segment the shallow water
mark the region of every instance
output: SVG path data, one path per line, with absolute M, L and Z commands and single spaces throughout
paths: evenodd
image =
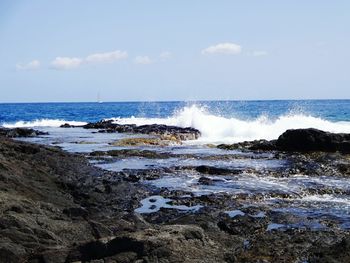
M 224 193 L 237 198 L 232 200 L 236 206 L 234 210 L 230 207 L 222 208 L 222 212 L 232 217 L 241 216 L 247 216 L 260 219 L 272 214 L 276 217 L 268 224 L 267 231 L 283 231 L 290 228 L 324 229 L 333 224 L 337 227 L 350 230 L 350 179 L 341 177 L 311 176 L 297 174 L 285 176 L 277 176 L 280 170 L 287 169 L 290 164 L 288 159 L 276 159 L 273 153 L 265 153 L 243 152 L 238 150 L 228 151 L 202 145 L 188 144 L 164 147 L 148 146 L 136 147 L 116 147 L 109 144 L 121 139 L 141 136 L 137 135 L 110 133 L 99 133 L 95 130 L 88 130 L 80 128 L 52 128 L 40 128 L 51 135 L 21 139 L 27 141 L 60 147 L 66 151 L 86 154 L 95 151 L 106 151 L 114 149 L 136 149 L 170 153 L 175 155 L 169 158 L 151 159 L 140 157 L 117 158 L 113 157 L 96 158 L 90 157 L 91 164 L 110 171 L 126 171 L 130 173 L 135 170 L 143 170 L 146 174 L 148 169 L 159 169 L 168 168 L 153 180 L 144 180 L 143 183 L 151 189 L 167 189 L 171 191 L 181 191 L 184 195 L 196 197 Z M 140 206 L 134 211 L 141 213 L 157 213 L 162 208 L 192 213 L 199 212 L 204 205 L 199 202 L 192 206 L 171 204 L 172 198 L 165 196 L 150 196 L 141 201 Z M 202 165 L 231 169 L 239 172 L 232 174 L 219 175 L 215 174 L 202 174 L 193 169 Z M 246 212 L 244 208 L 250 205 L 260 208 L 259 212 L 254 213 Z M 297 217 L 289 222 L 277 215 L 282 215 Z

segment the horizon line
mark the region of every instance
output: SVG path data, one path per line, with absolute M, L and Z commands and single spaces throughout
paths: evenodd
M 345 101 L 350 100 L 350 97 L 349 99 L 339 98 L 321 99 L 314 98 L 310 99 L 216 99 L 212 100 L 208 99 L 192 100 L 136 100 L 114 101 L 104 101 L 100 102 L 94 101 L 42 101 L 24 102 L 18 101 L 20 102 L 0 102 L 0 104 L 47 104 L 54 103 L 58 104 L 71 103 L 89 103 L 93 104 L 116 103 L 154 103 L 187 102 L 230 102 L 230 101 L 234 102 L 249 101 L 253 102 L 266 101 L 328 101 Z

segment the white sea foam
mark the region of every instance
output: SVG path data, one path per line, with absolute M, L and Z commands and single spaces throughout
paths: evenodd
M 37 119 L 39 120 L 29 121 L 20 121 L 13 123 L 5 123 L 1 125 L 4 127 L 8 128 L 27 127 L 25 128 L 34 127 L 58 127 L 66 123 L 67 123 L 71 125 L 82 125 L 86 124 L 86 122 L 72 121 L 68 121 L 57 119 Z
M 200 130 L 202 135 L 198 142 L 209 143 L 231 143 L 249 140 L 264 139 L 270 140 L 275 139 L 284 132 L 289 129 L 304 128 L 315 128 L 330 132 L 341 133 L 350 133 L 350 122 L 343 121 L 341 122 L 333 122 L 309 115 L 298 113 L 294 113 L 283 115 L 275 119 L 271 119 L 265 116 L 261 116 L 253 120 L 247 120 L 236 118 L 228 118 L 218 115 L 212 114 L 202 107 L 195 105 L 185 107 L 177 112 L 173 116 L 166 118 L 139 118 L 135 117 L 127 118 L 117 118 L 113 120 L 120 124 L 134 124 L 138 125 L 151 124 L 160 124 L 173 125 L 181 127 L 192 127 Z
M 302 113 L 298 113 L 292 112 L 273 119 L 263 115 L 255 119 L 248 120 L 243 118 L 233 117 L 224 117 L 220 115 L 210 113 L 206 108 L 195 105 L 182 108 L 169 117 L 165 118 L 144 118 L 140 117 L 120 118 L 112 118 L 116 123 L 123 124 L 134 124 L 138 125 L 151 124 L 159 124 L 172 125 L 182 127 L 192 127 L 198 129 L 202 134 L 201 138 L 192 143 L 230 143 L 260 139 L 268 139 L 266 140 L 276 139 L 284 132 L 289 129 L 304 128 L 315 128 L 326 131 L 338 133 L 350 133 L 350 121 L 346 121 L 334 122 Z M 11 128 L 16 127 L 57 127 L 65 123 L 76 125 L 82 125 L 86 122 L 72 121 L 68 121 L 56 119 L 42 119 L 29 122 L 20 121 L 15 123 L 6 123 L 2 126 Z

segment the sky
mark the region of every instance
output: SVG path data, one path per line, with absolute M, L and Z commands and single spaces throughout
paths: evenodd
M 235 100 L 294 99 L 350 99 L 350 1 L 303 0 L 238 0 L 179 0 L 175 1 L 153 0 L 144 1 L 128 0 L 123 1 L 63 0 L 58 1 L 36 0 L 1 0 L 0 5 L 0 102 L 64 102 L 95 101 L 99 98 L 104 101 Z

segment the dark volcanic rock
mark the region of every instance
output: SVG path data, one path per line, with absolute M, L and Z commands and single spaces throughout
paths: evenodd
M 112 229 L 123 229 L 121 218 L 131 210 L 132 212 L 134 200 L 138 197 L 132 184 L 122 182 L 116 183 L 112 180 L 108 180 L 110 174 L 88 165 L 86 158 L 66 153 L 60 150 L 22 142 L 14 141 L 0 136 L 0 262 L 27 262 L 29 256 L 39 252 L 57 247 L 56 256 L 66 249 L 71 248 L 75 243 L 87 242 L 105 235 L 111 235 Z M 96 188 L 105 189 L 104 184 L 108 184 L 110 190 L 97 192 Z M 134 221 L 129 217 L 130 227 Z M 103 225 L 104 230 L 97 225 Z M 64 258 L 58 262 L 65 262 Z
M 228 150 L 254 150 L 271 151 L 276 150 L 276 147 L 275 140 L 270 141 L 264 140 L 256 140 L 252 141 L 246 141 L 233 144 L 221 144 L 217 146 L 218 148 Z
M 223 175 L 234 174 L 238 174 L 242 171 L 235 169 L 231 169 L 215 167 L 213 166 L 202 165 L 196 167 L 195 170 L 200 173 L 214 175 Z
M 89 129 L 100 129 L 99 133 L 100 132 L 105 132 L 112 133 L 110 132 L 129 133 L 135 133 L 153 135 L 172 136 L 179 140 L 191 140 L 198 139 L 201 133 L 196 129 L 189 127 L 185 128 L 174 126 L 170 126 L 158 124 L 146 125 L 137 126 L 133 124 L 125 124 L 123 125 L 115 123 L 111 120 L 102 120 L 94 123 L 89 123 L 83 126 L 84 128 Z
M 316 251 L 309 261 L 311 263 L 318 263 L 339 262 L 350 262 L 350 237 L 346 238 L 344 238 L 339 242 L 327 248 L 328 249 L 322 248 L 317 248 Z
M 276 142 L 276 145 L 279 150 L 286 151 L 298 151 L 302 152 L 313 151 L 320 151 L 331 152 L 338 151 L 343 152 L 350 153 L 350 134 L 338 134 L 326 132 L 320 130 L 309 128 L 311 129 L 302 129 L 288 130 L 280 136 Z
M 307 129 L 302 129 L 288 130 L 281 135 L 280 135 L 278 139 L 269 141 L 263 140 L 248 141 L 229 145 L 230 144 L 223 144 L 216 146 L 221 149 L 232 150 L 236 149 L 251 150 L 274 151 L 274 150 L 290 152 L 308 152 L 317 151 L 332 152 L 339 151 L 345 153 L 350 153 L 350 134 L 339 134 L 327 132 L 311 128 Z
M 11 138 L 20 137 L 35 137 L 41 135 L 46 135 L 49 133 L 39 131 L 37 130 L 26 128 L 12 128 L 14 129 L 4 128 L 0 127 L 0 136 L 3 136 Z
M 68 124 L 70 123 L 66 123 L 64 124 L 63 124 L 59 127 L 62 128 L 72 128 L 77 127 L 81 127 L 83 126 L 79 126 Z

